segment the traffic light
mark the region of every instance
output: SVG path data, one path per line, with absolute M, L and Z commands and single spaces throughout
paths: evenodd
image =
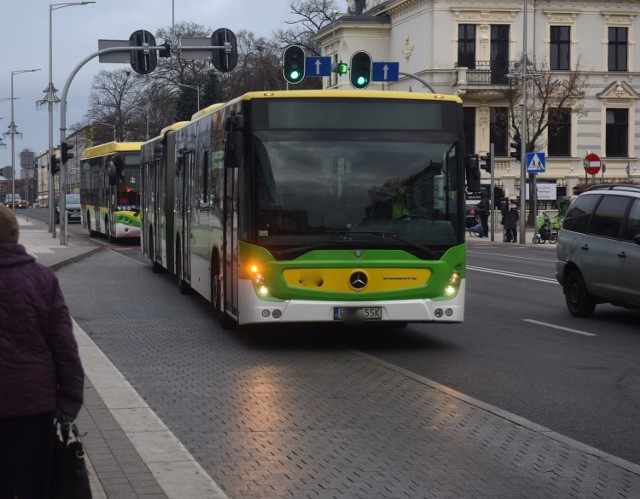
M 522 160 L 521 151 L 521 143 L 518 139 L 517 141 L 511 142 L 510 145 L 512 149 L 515 149 L 510 153 L 510 157 L 514 158 L 515 160 L 519 162 Z
M 480 168 L 488 172 L 489 173 L 491 173 L 493 168 L 493 156 L 490 151 L 484 155 L 480 156 Z
M 349 66 L 348 64 L 341 61 L 337 63 L 336 63 L 333 68 L 333 72 L 334 72 L 341 75 L 343 74 L 347 74 L 349 71 Z
M 371 55 L 364 51 L 358 51 L 352 55 L 350 67 L 350 80 L 353 87 L 359 89 L 363 89 L 368 87 L 371 81 L 372 64 Z
M 73 150 L 73 146 L 68 144 L 67 142 L 62 142 L 60 146 L 61 152 L 61 157 L 62 163 L 66 164 L 67 163 L 69 159 L 74 157 L 73 153 L 68 151 Z
M 54 155 L 52 155 L 50 159 L 50 171 L 52 175 L 53 175 L 59 172 L 60 166 L 60 159 Z
M 146 47 L 146 50 L 141 50 L 131 51 L 130 57 L 131 61 L 130 63 L 132 68 L 135 72 L 143 75 L 153 72 L 157 66 L 158 58 L 157 51 L 147 48 L 151 46 L 156 46 L 155 37 L 149 32 L 145 30 L 138 30 L 131 35 L 129 41 L 129 46 L 134 47 Z
M 304 51 L 300 46 L 292 45 L 285 49 L 283 56 L 283 74 L 286 81 L 292 84 L 296 84 L 301 82 L 305 75 L 305 70 L 306 56 Z

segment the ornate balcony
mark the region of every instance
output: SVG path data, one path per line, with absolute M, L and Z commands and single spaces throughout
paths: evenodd
M 483 98 L 497 98 L 502 97 L 511 84 L 507 76 L 514 69 L 514 63 L 512 62 L 506 67 L 497 66 L 489 61 L 476 61 L 474 68 L 463 67 L 456 63 L 454 75 L 455 80 L 452 85 L 459 95 L 468 95 L 473 94 L 482 95 Z

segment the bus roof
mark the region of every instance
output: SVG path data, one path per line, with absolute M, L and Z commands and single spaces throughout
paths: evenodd
M 118 152 L 131 152 L 140 151 L 143 142 L 112 142 L 114 141 L 87 148 L 83 153 L 81 159 L 83 160 L 95 157 L 103 156 L 108 154 L 112 154 Z
M 190 123 L 189 121 L 181 121 L 174 123 L 163 128 L 160 133 L 159 135 L 161 136 L 166 134 L 166 133 L 170 131 L 174 131 Z
M 225 103 L 216 103 L 198 111 L 192 115 L 191 120 L 193 121 L 206 115 L 211 113 L 217 109 L 225 105 Z
M 430 100 L 456 102 L 462 105 L 462 101 L 458 96 L 445 94 L 439 94 L 415 92 L 393 91 L 385 91 L 373 90 L 369 91 L 355 90 L 342 90 L 327 89 L 323 90 L 306 90 L 284 91 L 272 91 L 250 92 L 246 93 L 234 100 L 248 100 L 266 98 L 352 98 L 375 98 L 415 100 Z

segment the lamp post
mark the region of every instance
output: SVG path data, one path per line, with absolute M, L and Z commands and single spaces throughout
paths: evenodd
M 9 132 L 5 133 L 11 135 L 11 151 L 12 161 L 11 165 L 12 177 L 12 211 L 15 212 L 15 135 L 18 134 L 16 124 L 15 126 L 14 111 L 14 76 L 19 74 L 38 71 L 41 69 L 27 69 L 21 70 L 11 71 L 11 122 L 9 126 Z
M 191 85 L 187 84 L 177 83 L 178 87 L 179 86 L 185 87 L 193 89 L 197 91 L 197 111 L 201 110 L 200 109 L 200 85 Z
M 39 103 L 48 105 L 48 117 L 49 145 L 48 149 L 49 167 L 50 176 L 49 177 L 49 192 L 48 196 L 49 212 L 49 227 L 55 239 L 55 208 L 53 200 L 55 196 L 54 190 L 55 186 L 54 178 L 54 174 L 52 170 L 52 159 L 54 150 L 53 143 L 53 106 L 60 101 L 56 94 L 56 89 L 53 83 L 52 35 L 52 18 L 53 11 L 68 7 L 97 3 L 94 1 L 84 1 L 80 2 L 66 2 L 49 4 L 49 83 L 45 90 L 46 96 Z

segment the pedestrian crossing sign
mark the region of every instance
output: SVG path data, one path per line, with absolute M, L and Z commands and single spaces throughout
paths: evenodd
M 526 161 L 528 173 L 544 173 L 546 170 L 546 160 L 545 153 L 541 152 L 533 152 L 531 153 L 527 153 Z

